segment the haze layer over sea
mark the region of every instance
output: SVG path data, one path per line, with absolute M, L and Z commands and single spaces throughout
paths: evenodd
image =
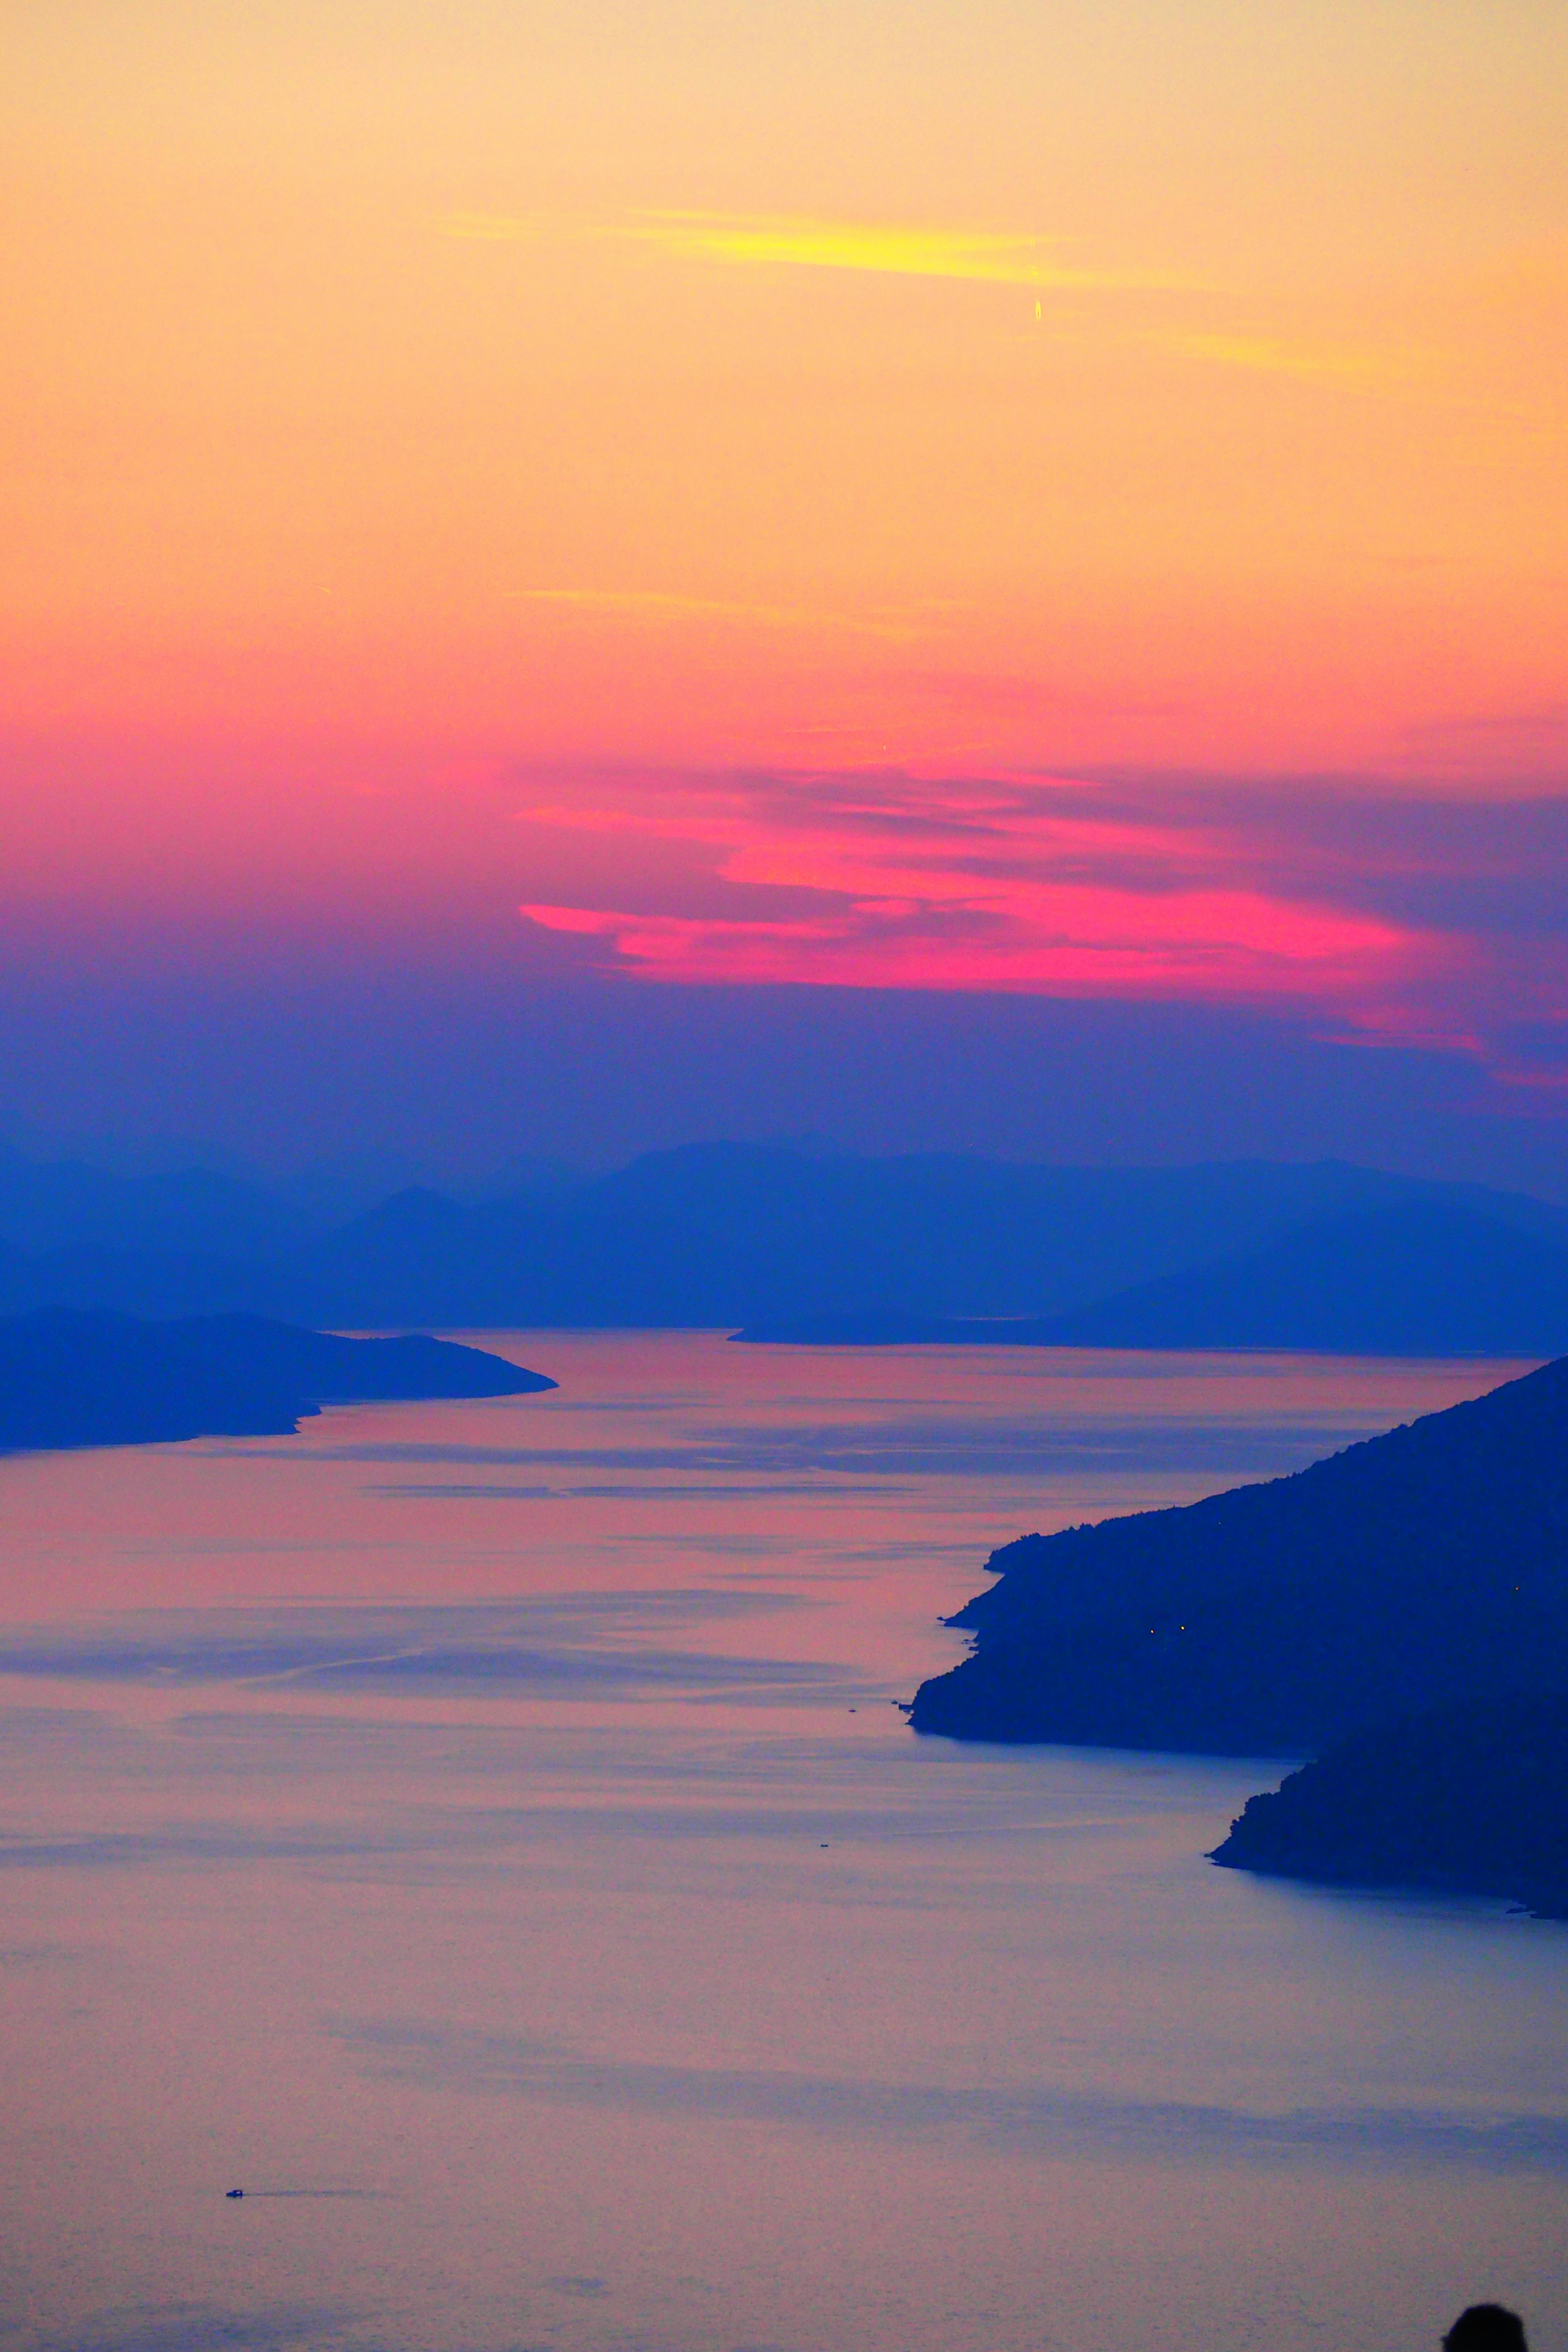
M 912 1738 L 894 1703 L 963 1652 L 936 1621 L 982 1585 L 985 1553 L 1015 1534 L 1214 1492 L 1491 1387 L 1518 1366 L 968 1350 L 737 1348 L 710 1334 L 482 1335 L 562 1384 L 542 1398 L 331 1410 L 294 1437 L 0 1460 L 0 1910 L 4 2157 L 0 2346 L 134 2352 L 342 2346 L 361 2352 L 1108 2352 L 1428 2347 L 1462 2303 L 1496 2294 L 1524 2309 L 1539 2352 L 1568 2338 L 1568 1929 L 1483 1904 L 1316 1892 L 1213 1869 L 1202 1856 L 1282 1763 L 962 1747 Z

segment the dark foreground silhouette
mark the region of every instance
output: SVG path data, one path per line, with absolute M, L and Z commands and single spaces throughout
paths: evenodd
M 1442 2339 L 1443 2352 L 1527 2352 L 1525 2331 L 1518 2315 L 1496 2303 L 1472 2305 L 1464 2310 Z
M 1396 1715 L 1523 1691 L 1568 1690 L 1568 1360 L 1560 1360 L 1470 1402 L 1348 1449 L 1292 1476 L 1235 1490 L 1198 1504 L 1017 1540 L 992 1556 L 1000 1581 L 949 1621 L 976 1635 L 975 1654 L 920 1687 L 910 1715 L 915 1729 L 965 1738 L 1301 1756 Z
M 1321 1759 L 1292 1773 L 1275 1793 L 1254 1796 L 1211 1858 L 1221 1864 L 1270 1874 L 1354 1885 L 1400 1886 L 1505 1896 L 1543 1916 L 1568 1916 L 1568 1691 L 1484 1701 L 1404 1718 L 1330 1748 Z
M 199 1435 L 286 1433 L 328 1402 L 512 1395 L 552 1389 L 554 1381 L 482 1350 L 420 1335 L 351 1339 L 238 1314 L 155 1324 L 109 1312 L 52 1309 L 0 1321 L 0 1451 L 180 1440 Z

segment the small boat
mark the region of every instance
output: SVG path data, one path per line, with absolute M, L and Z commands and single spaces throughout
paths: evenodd
M 226 2192 L 227 2199 L 232 2200 L 242 2199 L 245 2193 L 242 2188 L 235 2188 Z

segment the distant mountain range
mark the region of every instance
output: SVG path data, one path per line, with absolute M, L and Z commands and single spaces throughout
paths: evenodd
M 1127 1348 L 1271 1348 L 1380 1354 L 1557 1354 L 1568 1348 L 1568 1244 L 1472 1209 L 1431 1200 L 1415 1200 L 1296 1227 L 1246 1254 L 1129 1288 L 1057 1319 L 1058 1344 Z
M 957 1318 L 885 1310 L 777 1318 L 744 1327 L 737 1339 L 826 1345 L 967 1344 L 1160 1349 L 1263 1349 L 1389 1355 L 1553 1355 L 1568 1348 L 1568 1245 L 1492 1215 L 1442 1201 L 1418 1198 L 1289 1228 L 1249 1252 L 1141 1283 L 1062 1314 L 1005 1319 Z
M 1568 1359 L 1453 1408 L 1352 1447 L 1294 1475 L 1233 1490 L 1196 1504 L 1017 1540 L 991 1558 L 1000 1581 L 949 1621 L 976 1635 L 974 1655 L 920 1687 L 910 1715 L 916 1729 L 966 1738 L 1247 1753 L 1307 1754 L 1401 1713 L 1568 1686 Z
M 202 1434 L 284 1434 L 327 1402 L 509 1396 L 552 1389 L 553 1381 L 481 1350 L 422 1336 L 358 1339 L 322 1334 L 240 1314 L 153 1324 L 112 1312 L 50 1309 L 0 1321 L 0 1451 L 183 1440 Z
M 1058 1169 L 938 1156 L 872 1159 L 715 1143 L 647 1156 L 610 1175 L 579 1179 L 543 1164 L 518 1163 L 518 1193 L 461 1202 L 415 1187 L 336 1224 L 226 1175 L 128 1177 L 0 1155 L 0 1314 L 53 1304 L 165 1318 L 240 1310 L 333 1327 L 740 1326 L 744 1339 L 870 1342 L 921 1339 L 1136 1347 L 1308 1347 L 1394 1353 L 1555 1353 L 1568 1347 L 1568 1210 L 1482 1188 L 1422 1182 L 1341 1164 L 1234 1163 L 1176 1169 Z

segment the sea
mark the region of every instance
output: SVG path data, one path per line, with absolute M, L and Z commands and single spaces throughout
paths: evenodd
M 911 1734 L 900 1704 L 964 1652 L 942 1620 L 984 1583 L 989 1551 L 1019 1534 L 1177 1502 L 1296 1468 L 1351 1441 L 1492 1387 L 1522 1366 L 1008 1349 L 748 1348 L 712 1332 L 463 1334 L 555 1378 L 554 1392 L 499 1401 L 339 1407 L 285 1437 L 5 1457 L 0 1472 L 0 2347 L 14 2352 L 1427 2352 L 1464 2303 L 1499 2297 L 1523 2312 L 1535 2352 L 1568 2347 L 1568 1929 L 1492 1902 L 1310 1888 L 1218 1869 L 1205 1858 L 1250 1792 L 1278 1784 L 1288 1761 L 949 1743 Z

